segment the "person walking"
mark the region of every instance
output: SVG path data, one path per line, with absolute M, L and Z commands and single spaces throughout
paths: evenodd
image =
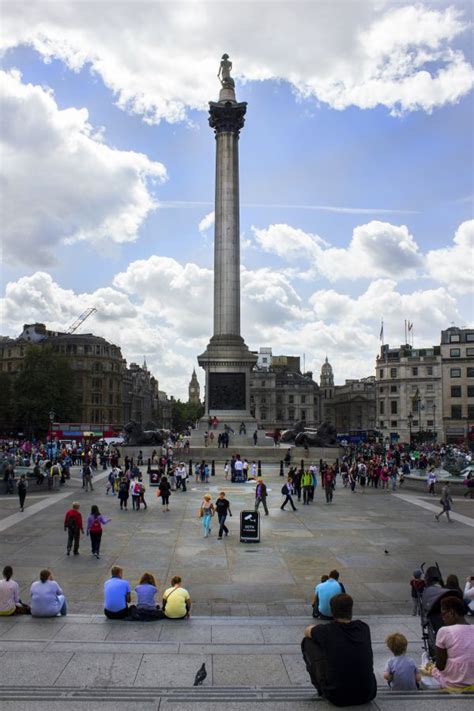
M 452 507 L 453 500 L 451 495 L 449 483 L 447 483 L 442 489 L 440 504 L 442 506 L 442 510 L 439 514 L 435 515 L 435 520 L 439 521 L 440 516 L 445 513 L 447 518 L 448 522 L 453 522 L 450 517 L 449 513 Z
M 64 530 L 68 532 L 67 549 L 67 554 L 69 557 L 72 547 L 75 556 L 79 554 L 79 545 L 81 532 L 84 533 L 82 516 L 79 510 L 80 506 L 80 502 L 72 502 L 72 508 L 66 512 L 64 522 Z
M 324 485 L 326 500 L 326 504 L 332 503 L 333 498 L 334 482 L 334 476 L 331 470 L 329 468 L 324 474 Z
M 120 502 L 120 510 L 127 510 L 127 506 L 129 495 L 130 483 L 128 479 L 124 476 L 120 481 L 118 491 L 118 498 Z
M 294 487 L 292 478 L 289 476 L 287 482 L 282 486 L 281 493 L 286 497 L 280 508 L 285 511 L 286 503 L 290 503 L 293 511 L 298 511 L 294 504 L 292 497 L 294 493 Z
M 103 528 L 101 527 L 111 521 L 111 519 L 106 517 L 101 514 L 97 505 L 92 505 L 90 515 L 88 516 L 86 534 L 90 536 L 91 546 L 91 554 L 95 556 L 98 560 L 100 557 L 100 548 Z
M 258 511 L 260 504 L 262 504 L 265 512 L 265 515 L 269 515 L 268 509 L 266 501 L 267 497 L 267 488 L 261 477 L 257 478 L 257 483 L 255 495 L 255 506 L 254 510 Z
M 435 485 L 437 481 L 437 478 L 434 469 L 434 467 L 431 467 L 428 473 L 427 480 L 428 490 L 428 494 L 432 495 L 436 495 L 435 489 Z
M 159 495 L 157 491 L 157 495 L 161 496 L 162 504 L 162 508 L 163 512 L 165 511 L 169 511 L 169 499 L 171 492 L 171 487 L 166 476 L 162 476 L 160 481 L 159 488 Z
M 214 505 L 211 500 L 211 496 L 209 494 L 205 494 L 203 499 L 200 510 L 200 516 L 202 520 L 202 526 L 204 534 L 206 538 L 210 535 L 211 531 L 211 527 L 212 517 L 214 515 L 215 509 Z
M 232 514 L 230 508 L 230 503 L 225 497 L 225 492 L 221 491 L 216 501 L 215 505 L 215 509 L 217 513 L 219 525 L 218 540 L 222 540 L 223 532 L 228 537 L 229 531 L 225 524 L 227 516 L 232 517 Z
M 90 465 L 91 464 L 86 463 L 83 467 L 83 478 L 84 488 L 86 492 L 90 489 L 90 491 L 93 491 L 92 478 L 92 469 Z
M 26 497 L 28 486 L 28 482 L 26 478 L 25 474 L 21 474 L 19 479 L 17 483 L 17 489 L 19 500 L 20 507 L 20 511 L 23 512 L 24 510 L 24 505 Z
M 301 484 L 303 495 L 303 505 L 309 505 L 310 501 L 311 488 L 313 483 L 313 478 L 311 473 L 309 470 L 305 470 L 302 476 L 301 480 Z

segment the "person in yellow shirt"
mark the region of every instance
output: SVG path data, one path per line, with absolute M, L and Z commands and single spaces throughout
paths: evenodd
M 188 591 L 181 586 L 182 579 L 178 576 L 174 576 L 171 580 L 171 587 L 166 590 L 163 594 L 163 599 L 162 608 L 167 618 L 174 619 L 182 619 L 190 616 L 191 604 L 191 599 Z

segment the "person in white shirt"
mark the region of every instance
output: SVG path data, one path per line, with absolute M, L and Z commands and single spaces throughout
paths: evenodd
M 7 565 L 3 570 L 3 580 L 0 581 L 0 616 L 8 616 L 18 614 L 24 614 L 29 611 L 28 606 L 22 604 L 19 595 L 19 584 L 12 579 L 13 571 L 12 567 Z

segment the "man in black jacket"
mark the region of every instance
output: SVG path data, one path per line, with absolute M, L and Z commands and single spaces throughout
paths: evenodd
M 373 654 L 371 644 L 370 630 L 367 624 L 359 620 L 352 621 L 353 599 L 349 595 L 342 593 L 333 597 L 330 602 L 331 611 L 334 619 L 330 623 L 307 627 L 301 646 L 304 660 L 312 682 L 319 694 L 338 707 L 366 704 L 374 699 L 377 691 L 376 681 L 373 670 Z
M 261 477 L 257 479 L 256 493 L 255 508 L 256 512 L 262 503 L 265 512 L 265 515 L 269 515 L 266 501 L 267 497 L 267 488 Z
M 216 501 L 215 506 L 220 526 L 218 534 L 218 540 L 222 540 L 223 534 L 224 532 L 227 537 L 229 532 L 229 531 L 225 524 L 226 519 L 227 515 L 232 516 L 230 509 L 230 505 L 229 501 L 225 497 L 225 492 L 221 491 Z

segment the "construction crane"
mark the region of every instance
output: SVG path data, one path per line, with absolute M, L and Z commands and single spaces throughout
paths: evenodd
M 95 312 L 98 310 L 94 307 L 91 307 L 84 311 L 74 322 L 67 330 L 66 333 L 70 334 L 74 333 L 85 320 Z

